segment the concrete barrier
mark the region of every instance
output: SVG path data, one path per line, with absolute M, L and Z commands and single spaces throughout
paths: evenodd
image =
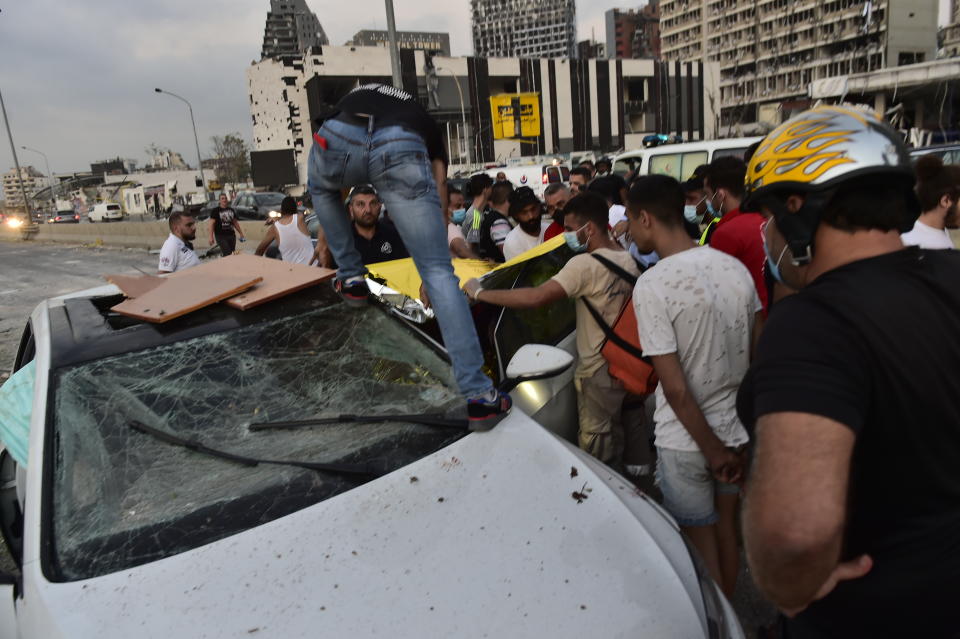
M 141 248 L 147 250 L 158 250 L 169 235 L 169 228 L 166 220 L 152 220 L 143 222 L 117 222 L 66 224 L 43 224 L 13 229 L 5 225 L 0 225 L 0 239 L 13 241 L 20 240 L 106 246 L 129 248 Z M 254 246 L 262 240 L 268 228 L 262 222 L 252 221 L 244 221 L 240 223 L 245 235 Z M 195 248 L 204 250 L 210 247 L 208 221 L 198 222 Z

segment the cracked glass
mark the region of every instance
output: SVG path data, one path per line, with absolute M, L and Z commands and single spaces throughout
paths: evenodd
M 297 511 L 365 482 L 363 478 L 274 465 L 245 466 L 174 446 L 128 428 L 132 420 L 214 448 L 255 458 L 368 465 L 388 473 L 442 448 L 465 435 L 464 431 L 404 423 L 338 424 L 291 430 L 249 431 L 252 422 L 300 420 L 344 414 L 464 412 L 449 364 L 404 325 L 376 309 L 348 313 L 340 303 L 297 315 L 123 355 L 110 357 L 57 371 L 53 404 L 52 579 L 60 581 L 78 580 L 136 566 L 203 545 Z

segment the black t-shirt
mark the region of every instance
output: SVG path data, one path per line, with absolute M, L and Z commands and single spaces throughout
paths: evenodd
M 227 236 L 231 236 L 235 235 L 235 231 L 233 223 L 237 218 L 234 210 L 228 207 L 224 209 L 218 207 L 211 212 L 211 217 L 215 222 L 214 231 L 215 235 Z
M 430 159 L 442 159 L 445 163 L 449 163 L 441 132 L 436 122 L 414 97 L 404 90 L 381 84 L 368 84 L 357 87 L 337 103 L 337 110 L 348 113 L 373 115 L 377 129 L 387 126 L 401 126 L 419 135 L 424 140 Z
M 369 241 L 356 231 L 356 225 L 352 226 L 355 246 L 361 257 L 364 265 L 387 261 L 408 258 L 409 254 L 397 230 L 393 224 L 385 220 L 379 220 L 374 236 Z
M 741 386 L 738 398 L 739 417 L 751 430 L 757 417 L 776 412 L 800 412 L 827 417 L 848 426 L 857 436 L 852 459 L 843 560 L 867 553 L 874 558 L 874 567 L 864 578 L 841 582 L 829 596 L 813 604 L 797 618 L 796 624 L 820 630 L 823 636 L 951 636 L 960 629 L 960 614 L 953 610 L 960 601 L 960 251 L 933 251 L 911 248 L 851 263 L 822 275 L 796 295 L 784 299 L 774 307 L 760 341 L 757 356 Z

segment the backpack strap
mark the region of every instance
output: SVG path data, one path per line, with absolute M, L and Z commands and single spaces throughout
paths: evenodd
M 651 363 L 649 357 L 644 355 L 643 351 L 625 340 L 614 331 L 611 326 L 606 323 L 599 311 L 584 298 L 580 299 L 600 327 L 607 339 L 626 352 L 635 357 L 649 364 Z M 627 304 L 631 303 L 628 299 Z
M 635 286 L 638 278 L 627 271 L 619 265 L 595 252 L 591 252 L 589 255 L 605 266 L 609 270 L 632 286 Z M 638 268 L 642 274 L 645 269 L 641 265 L 637 264 Z

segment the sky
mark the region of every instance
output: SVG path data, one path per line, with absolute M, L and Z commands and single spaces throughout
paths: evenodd
M 137 159 L 141 167 L 146 161 L 146 149 L 151 143 L 180 152 L 189 164 L 196 165 L 196 153 L 187 105 L 173 98 L 153 92 L 156 87 L 181 95 L 192 103 L 203 158 L 210 154 L 210 136 L 237 132 L 250 141 L 251 123 L 244 69 L 259 57 L 269 0 L 156 0 L 149 2 L 122 0 L 21 0 L 15 3 L 0 3 L 0 87 L 21 165 L 32 165 L 46 173 L 43 156 L 20 148 L 24 145 L 46 153 L 53 173 L 89 170 L 90 162 L 117 157 Z M 393 0 L 398 30 L 449 31 L 453 55 L 471 55 L 469 0 Z M 332 44 L 342 45 L 362 28 L 385 28 L 384 3 L 379 0 L 306 0 L 318 16 Z M 608 8 L 644 5 L 612 0 L 579 0 L 577 4 L 578 40 L 605 37 L 603 14 Z M 0 140 L 0 172 L 14 167 L 8 140 Z

